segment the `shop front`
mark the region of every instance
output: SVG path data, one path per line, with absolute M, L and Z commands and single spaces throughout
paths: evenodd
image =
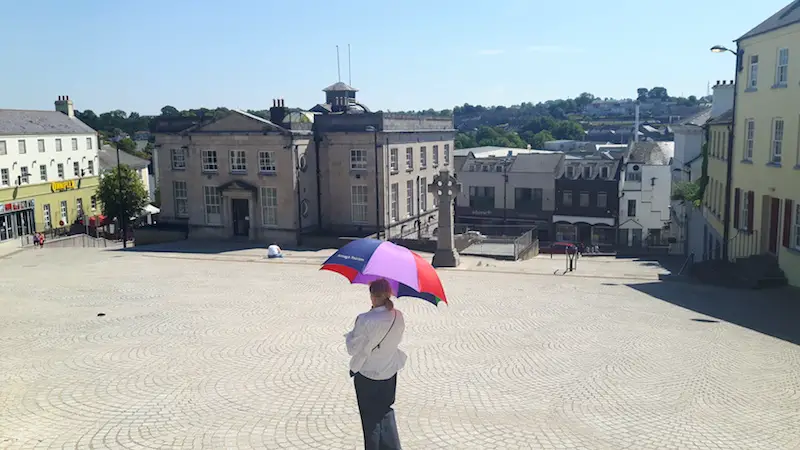
M 0 241 L 4 241 L 17 238 L 30 234 L 36 231 L 35 218 L 35 200 L 30 199 L 10 202 L 0 203 Z
M 614 222 L 614 218 L 601 218 L 568 216 L 554 215 L 553 220 L 555 227 L 556 240 L 560 242 L 567 242 L 578 243 L 606 248 L 610 248 L 614 246 L 616 241 Z

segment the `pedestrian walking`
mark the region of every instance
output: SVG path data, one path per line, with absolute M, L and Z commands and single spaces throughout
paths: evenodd
M 368 284 L 372 307 L 370 311 L 360 314 L 356 319 L 353 330 L 346 335 L 346 347 L 351 358 L 350 365 L 350 374 L 353 379 L 362 426 L 365 450 L 379 450 L 401 449 L 393 406 L 395 399 L 398 372 L 404 367 L 407 357 L 398 347 L 402 339 L 405 327 L 403 314 L 395 308 L 391 299 L 392 291 L 390 283 L 385 279 L 379 279 Z

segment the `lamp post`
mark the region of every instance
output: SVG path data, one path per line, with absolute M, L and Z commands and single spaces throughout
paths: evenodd
M 375 181 L 375 188 L 376 194 L 375 198 L 376 204 L 376 238 L 380 240 L 381 236 L 380 220 L 381 216 L 380 211 L 380 201 L 379 178 L 378 149 L 378 131 L 376 127 L 372 126 L 367 126 L 365 130 L 373 133 L 374 149 L 374 159 Z
M 120 158 L 120 150 L 122 137 L 118 135 L 111 139 L 115 143 L 116 147 L 118 187 L 118 203 L 119 213 L 118 219 L 121 226 L 121 235 L 123 244 L 123 248 L 127 248 L 127 239 L 126 220 L 124 212 L 123 187 Z
M 725 196 L 723 223 L 723 234 L 722 259 L 728 262 L 729 256 L 730 224 L 731 220 L 731 202 L 733 162 L 734 144 L 734 133 L 736 122 L 736 107 L 738 87 L 740 57 L 741 57 L 739 50 L 735 51 L 721 45 L 716 45 L 710 48 L 710 52 L 721 53 L 729 52 L 736 56 L 735 62 L 734 89 L 732 103 L 732 112 L 731 123 L 728 136 L 726 173 Z

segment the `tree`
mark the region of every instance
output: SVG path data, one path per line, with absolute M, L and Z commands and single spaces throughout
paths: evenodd
M 148 204 L 148 194 L 141 179 L 136 171 L 126 165 L 120 165 L 103 175 L 97 190 L 97 196 L 102 206 L 103 216 L 114 218 L 124 217 L 126 221 L 131 218 L 139 217 L 143 209 Z
M 522 137 L 532 148 L 537 149 L 543 149 L 545 142 L 554 140 L 555 139 L 551 133 L 547 130 L 543 130 L 536 133 L 531 132 L 533 131 L 527 131 L 523 133 Z
M 162 116 L 180 116 L 181 112 L 174 107 L 169 105 L 162 107 L 160 111 Z

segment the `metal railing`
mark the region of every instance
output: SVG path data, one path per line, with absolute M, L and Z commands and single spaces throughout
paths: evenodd
M 734 261 L 739 258 L 743 258 L 762 253 L 761 250 L 762 246 L 761 237 L 758 230 L 755 230 L 751 232 L 737 230 L 735 235 L 729 240 L 729 260 Z

